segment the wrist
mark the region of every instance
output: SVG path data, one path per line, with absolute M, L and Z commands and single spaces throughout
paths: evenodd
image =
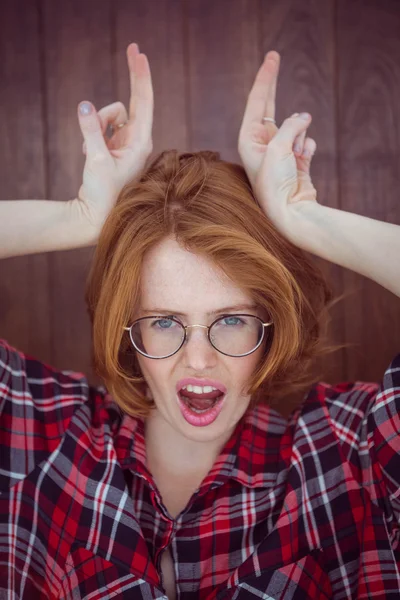
M 327 237 L 329 237 L 329 221 L 328 214 L 329 208 L 322 205 L 314 201 L 301 201 L 290 206 L 290 219 L 288 219 L 287 236 L 292 243 L 302 249 L 313 254 L 320 255 L 326 243 Z
M 95 223 L 91 217 L 86 205 L 78 196 L 77 198 L 65 202 L 67 214 L 67 219 L 71 233 L 71 247 L 82 247 L 94 245 L 96 244 L 102 227 L 102 223 Z

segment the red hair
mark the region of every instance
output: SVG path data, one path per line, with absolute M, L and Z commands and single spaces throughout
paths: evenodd
M 328 309 L 333 303 L 331 290 L 320 270 L 308 255 L 285 239 L 275 228 L 258 204 L 242 166 L 221 160 L 218 153 L 209 151 L 186 153 L 170 150 L 156 156 L 142 176 L 125 186 L 105 223 L 98 241 L 86 288 L 86 301 L 93 328 L 93 360 L 95 369 L 122 410 L 133 416 L 146 417 L 154 404 L 145 395 L 146 386 L 127 332 L 122 327 L 129 325 L 140 300 L 142 262 L 147 252 L 165 238 L 173 236 L 182 247 L 206 258 L 219 268 L 269 314 L 273 322 L 263 358 L 247 384 L 253 403 L 274 401 L 307 388 L 319 378 L 313 371 L 315 359 L 342 346 L 330 346 L 325 338 L 329 318 Z

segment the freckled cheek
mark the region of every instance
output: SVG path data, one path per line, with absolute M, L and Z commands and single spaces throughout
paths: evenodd
M 169 363 L 167 358 L 162 361 L 153 361 L 144 357 L 138 357 L 139 364 L 144 377 L 150 389 L 150 393 L 153 395 L 154 393 L 163 395 L 166 389 L 171 386 L 172 375 L 171 372 L 172 367 Z
M 262 347 L 255 352 L 247 357 L 243 357 L 237 360 L 243 361 L 236 370 L 231 372 L 233 377 L 232 381 L 236 381 L 236 385 L 241 391 L 241 395 L 248 395 L 247 386 L 252 376 L 259 364 L 263 357 L 263 351 Z
M 229 364 L 229 371 L 230 374 L 228 382 L 228 390 L 235 393 L 239 396 L 243 396 L 247 395 L 247 385 L 258 364 L 262 354 L 257 352 L 252 355 L 235 359 L 236 362 Z

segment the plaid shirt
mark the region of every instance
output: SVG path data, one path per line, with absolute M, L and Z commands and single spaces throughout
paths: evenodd
M 166 598 L 159 572 L 162 553 L 168 545 L 174 560 L 177 600 L 305 599 L 400 598 L 400 355 L 395 358 L 384 375 L 382 384 L 368 383 L 315 384 L 288 420 L 267 406 L 259 406 L 244 417 L 188 505 L 175 520 L 171 519 L 145 463 L 144 423 L 122 413 L 105 389 L 90 387 L 82 374 L 55 370 L 0 341 L 0 599 L 143 599 Z

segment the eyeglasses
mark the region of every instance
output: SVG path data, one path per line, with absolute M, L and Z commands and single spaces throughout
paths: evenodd
M 216 350 L 225 355 L 235 357 L 247 356 L 255 351 L 261 344 L 265 335 L 265 329 L 274 323 L 271 322 L 264 323 L 262 319 L 254 315 L 244 314 L 230 314 L 217 318 L 210 326 L 200 325 L 183 325 L 176 317 L 159 315 L 143 317 L 134 321 L 130 327 L 124 327 L 124 330 L 129 331 L 131 341 L 135 349 L 141 354 L 149 358 L 160 359 L 169 357 L 178 352 L 185 342 L 187 337 L 187 330 L 196 326 L 207 330 L 207 335 L 211 344 Z

